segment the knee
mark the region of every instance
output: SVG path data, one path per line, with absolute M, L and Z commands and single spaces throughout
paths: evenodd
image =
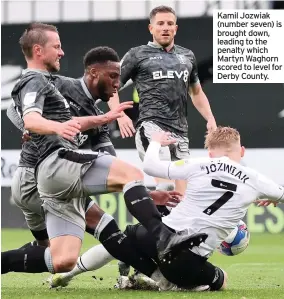
M 223 270 L 222 270 L 224 275 L 224 279 L 222 287 L 221 286 L 220 290 L 225 290 L 227 288 L 228 278 L 228 274 Z
M 228 276 L 226 272 L 220 268 L 216 267 L 216 272 L 215 277 L 218 272 L 218 279 L 215 281 L 210 285 L 210 289 L 213 291 L 218 291 L 225 290 L 227 287 Z
M 53 265 L 53 266 L 55 273 L 69 272 L 70 271 L 75 267 L 77 260 L 78 257 L 76 256 L 69 255 L 67 256 L 63 256 L 57 257 L 52 259 Z

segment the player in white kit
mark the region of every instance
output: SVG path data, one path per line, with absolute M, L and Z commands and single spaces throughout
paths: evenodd
M 200 233 L 208 234 L 207 240 L 198 247 L 193 248 L 190 252 L 204 258 L 204 263 L 210 256 L 218 246 L 231 232 L 245 215 L 250 204 L 259 198 L 265 198 L 284 203 L 284 188 L 252 169 L 239 163 L 244 154 L 245 150 L 241 145 L 240 136 L 237 130 L 229 127 L 220 127 L 206 136 L 205 145 L 209 152 L 209 158 L 189 159 L 172 162 L 160 161 L 159 152 L 161 145 L 167 145 L 174 142 L 171 138 L 169 133 L 158 133 L 152 136 L 152 140 L 147 150 L 143 165 L 144 170 L 148 175 L 170 179 L 187 179 L 187 186 L 185 198 L 168 216 L 163 217 L 163 221 L 167 226 L 175 231 L 186 231 L 187 234 Z M 206 284 L 202 279 L 202 272 L 199 281 L 198 276 L 199 271 L 188 271 L 189 265 L 185 263 L 186 257 L 179 256 L 183 263 L 179 263 L 179 257 L 171 265 L 164 274 L 168 280 L 181 286 L 188 280 L 196 280 L 197 285 Z M 174 269 L 178 269 L 180 275 L 176 276 Z
M 206 136 L 205 145 L 209 152 L 209 158 L 190 159 L 175 161 L 161 161 L 159 157 L 159 151 L 162 145 L 167 145 L 175 142 L 168 133 L 155 133 L 145 155 L 143 166 L 144 171 L 149 175 L 169 179 L 187 179 L 187 188 L 185 198 L 173 209 L 169 215 L 162 218 L 163 222 L 173 231 L 187 234 L 202 233 L 208 234 L 207 240 L 198 247 L 184 251 L 176 257 L 169 263 L 162 263 L 158 260 L 154 241 L 141 224 L 128 226 L 125 232 L 139 253 L 154 259 L 167 280 L 181 288 L 191 288 L 207 284 L 211 290 L 219 290 L 225 288 L 227 280 L 227 275 L 224 271 L 208 262 L 207 260 L 218 246 L 231 232 L 245 215 L 250 204 L 259 198 L 265 198 L 277 202 L 284 202 L 284 188 L 254 170 L 239 163 L 244 154 L 245 150 L 241 145 L 238 131 L 229 127 L 218 127 L 215 131 L 211 132 Z

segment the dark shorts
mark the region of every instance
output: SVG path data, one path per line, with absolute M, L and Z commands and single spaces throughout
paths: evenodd
M 191 288 L 202 285 L 209 285 L 212 291 L 220 289 L 224 281 L 224 276 L 222 270 L 208 262 L 207 259 L 196 254 L 189 250 L 183 251 L 169 263 L 162 263 L 158 260 L 155 241 L 147 231 L 140 223 L 136 225 L 131 225 L 127 226 L 125 233 L 130 239 L 133 245 L 140 254 L 151 258 L 155 260 L 165 278 L 179 287 L 191 289 Z

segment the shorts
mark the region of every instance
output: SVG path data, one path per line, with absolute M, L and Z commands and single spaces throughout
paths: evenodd
M 85 230 L 86 225 L 85 218 L 85 214 L 86 196 L 107 193 L 107 179 L 110 167 L 114 157 L 105 153 L 97 153 L 85 155 L 83 151 L 70 151 L 73 160 L 74 153 L 79 160 L 75 162 L 70 160 L 70 156 L 62 158 L 58 156 L 59 149 L 50 155 L 38 165 L 37 174 L 38 190 L 43 201 L 43 206 L 45 213 L 49 212 L 74 224 Z M 85 157 L 89 157 L 87 163 Z M 80 157 L 84 158 L 81 162 Z
M 184 250 L 176 257 L 169 263 L 163 263 L 159 264 L 160 271 L 161 271 L 167 280 L 175 284 L 179 287 L 187 289 L 191 289 L 198 286 L 205 285 L 209 285 L 211 290 L 218 290 L 222 287 L 224 280 L 224 275 L 221 269 L 215 266 L 208 262 L 206 258 L 200 256 L 194 253 L 190 250 Z
M 105 152 L 111 155 L 116 157 L 117 156 L 116 153 L 114 146 L 112 144 L 110 145 L 101 145 L 98 147 L 97 147 L 96 151 L 101 152 Z
M 175 284 L 179 287 L 189 289 L 202 285 L 209 285 L 212 291 L 220 289 L 224 281 L 224 276 L 222 270 L 208 262 L 207 259 L 194 253 L 190 250 L 185 250 L 183 251 L 169 263 L 161 263 L 158 259 L 155 239 L 147 231 L 140 223 L 135 225 L 128 225 L 124 233 L 125 233 L 139 254 L 155 260 L 158 265 L 160 270 L 167 280 Z M 174 232 L 170 227 L 169 229 Z
M 13 177 L 11 186 L 12 198 L 15 203 L 22 211 L 24 215 L 27 225 L 31 231 L 41 231 L 46 229 L 44 214 L 42 208 L 42 204 L 43 202 L 39 195 L 35 178 L 34 172 L 34 168 L 24 167 L 18 167 L 15 172 Z
M 187 137 L 182 136 L 172 133 L 172 135 L 178 142 L 165 147 L 161 147 L 160 152 L 160 159 L 166 161 L 174 161 L 182 159 L 187 159 L 190 157 L 189 146 L 189 141 Z M 151 135 L 155 132 L 160 132 L 165 131 L 155 123 L 151 121 L 143 121 L 137 130 L 135 138 L 136 148 L 137 148 L 140 159 L 143 161 L 146 151 L 151 140 Z

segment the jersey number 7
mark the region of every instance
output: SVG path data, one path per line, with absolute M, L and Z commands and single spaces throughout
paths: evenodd
M 217 211 L 221 207 L 233 197 L 234 193 L 237 189 L 237 185 L 233 184 L 223 181 L 216 180 L 212 179 L 211 181 L 211 185 L 214 187 L 226 190 L 230 190 L 228 191 L 227 191 L 211 205 L 202 212 L 206 214 L 208 215 L 211 215 Z

